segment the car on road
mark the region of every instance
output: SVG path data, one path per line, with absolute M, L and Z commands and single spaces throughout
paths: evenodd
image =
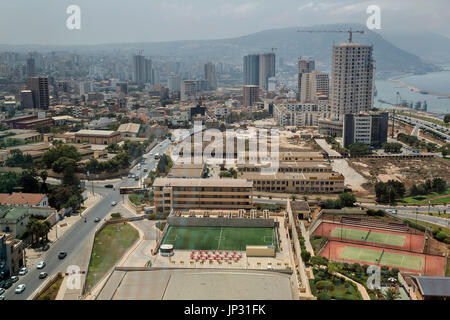
M 103 187 L 108 188 L 113 188 L 115 187 L 111 184 L 107 184 Z
M 3 286 L 4 289 L 8 289 L 12 286 L 12 282 L 8 280 L 6 281 L 5 282 Z
M 4 288 L 0 288 L 0 295 L 3 295 L 4 294 L 6 290 Z
M 37 265 L 37 269 L 43 269 L 46 265 L 46 263 L 44 261 L 40 261 Z
M 136 174 L 132 174 L 131 177 L 131 178 L 135 178 L 136 176 Z
M 63 251 L 61 251 L 60 253 L 59 251 L 58 257 L 59 259 L 63 259 L 67 256 L 67 252 Z
M 100 218 L 98 217 L 97 216 L 94 220 L 95 224 L 96 223 L 100 222 Z
M 46 278 L 48 274 L 46 272 L 42 272 L 40 273 L 39 274 L 39 279 L 45 279 Z
M 148 169 L 146 168 L 142 171 L 147 172 L 148 172 Z
M 397 214 L 397 210 L 389 209 L 385 209 L 386 212 L 392 214 Z
M 128 178 L 132 178 L 133 176 L 132 172 L 131 174 L 130 172 L 128 175 Z
M 111 206 L 116 206 L 117 204 L 116 200 L 115 202 L 114 200 L 111 204 Z
M 46 244 L 46 245 L 42 247 L 42 251 L 46 251 L 50 248 L 49 244 Z
M 25 290 L 26 286 L 25 284 L 21 284 L 17 286 L 15 290 L 16 295 L 17 294 L 20 294 Z
M 19 271 L 19 275 L 25 275 L 28 271 L 29 270 L 25 267 L 21 268 Z
M 141 180 L 140 179 L 139 176 L 136 176 L 134 180 L 137 181 Z
M 10 279 L 11 282 L 14 283 L 18 281 L 19 279 L 19 277 L 17 276 L 12 276 Z
M 0 300 L 5 300 L 5 297 L 4 296 L 0 296 Z

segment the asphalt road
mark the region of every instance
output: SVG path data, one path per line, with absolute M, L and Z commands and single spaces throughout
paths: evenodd
M 104 219 L 113 209 L 111 203 L 114 201 L 119 202 L 123 200 L 119 192 L 119 187 L 137 186 L 138 182 L 133 179 L 123 178 L 120 182 L 112 183 L 116 190 L 103 188 L 106 182 L 100 181 L 94 183 L 94 192 L 102 195 L 103 197 L 97 204 L 92 207 L 68 230 L 54 243 L 42 258 L 46 263 L 45 269 L 39 270 L 35 268 L 29 270 L 27 274 L 23 276 L 19 276 L 19 280 L 3 293 L 6 300 L 25 300 L 45 281 L 38 278 L 40 272 L 47 272 L 49 277 L 59 272 L 66 272 L 68 266 L 73 265 L 82 265 L 84 260 L 85 251 L 98 224 L 93 221 L 97 217 Z M 145 178 L 148 173 L 143 172 L 143 168 L 146 166 L 149 172 L 155 167 L 157 162 L 154 158 L 155 153 L 164 153 L 170 145 L 170 141 L 166 140 L 156 146 L 148 153 L 143 157 L 147 158 L 146 163 L 141 170 L 137 170 L 137 166 L 131 169 L 130 172 L 137 173 L 141 179 Z M 20 284 L 25 284 L 27 289 L 21 294 L 15 294 L 14 290 Z M 58 260 L 58 254 L 61 250 L 67 252 L 67 257 L 63 260 Z M 91 192 L 92 184 L 88 184 L 88 192 Z M 86 224 L 83 218 L 87 218 Z M 83 266 L 80 270 L 84 270 Z

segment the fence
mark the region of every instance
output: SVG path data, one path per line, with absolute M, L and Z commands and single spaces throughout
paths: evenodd
M 237 227 L 260 228 L 272 228 L 276 225 L 274 219 L 250 218 L 219 218 L 204 217 L 200 218 L 190 217 L 181 217 L 169 216 L 167 219 L 169 225 L 177 227 Z

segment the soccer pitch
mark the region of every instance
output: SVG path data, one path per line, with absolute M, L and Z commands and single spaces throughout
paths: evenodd
M 387 265 L 392 267 L 403 268 L 413 270 L 421 270 L 423 263 L 424 258 L 417 256 L 407 255 L 390 252 L 383 252 L 383 255 L 381 250 L 376 250 L 360 248 L 358 247 L 346 246 L 342 251 L 338 258 L 356 261 L 360 261 L 370 263 L 377 263 L 383 265 Z M 379 262 L 377 260 L 381 258 Z
M 388 245 L 402 247 L 406 240 L 406 236 L 392 234 L 372 231 L 369 234 L 369 231 L 350 228 L 346 228 L 336 227 L 331 234 L 332 237 L 353 240 L 364 241 L 373 243 L 384 244 Z
M 162 244 L 172 244 L 176 250 L 228 250 L 245 251 L 247 245 L 273 245 L 278 252 L 278 247 L 275 228 L 244 228 L 222 227 L 174 227 L 170 226 L 163 240 Z

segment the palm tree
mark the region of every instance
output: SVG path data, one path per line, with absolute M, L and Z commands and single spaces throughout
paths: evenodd
M 295 195 L 291 195 L 291 200 L 294 201 L 296 200 L 296 196 Z
M 304 201 L 308 201 L 308 196 L 304 195 L 303 197 Z
M 383 295 L 384 299 L 387 300 L 394 300 L 398 299 L 400 295 L 397 289 L 393 287 L 391 287 L 387 289 L 387 290 Z

